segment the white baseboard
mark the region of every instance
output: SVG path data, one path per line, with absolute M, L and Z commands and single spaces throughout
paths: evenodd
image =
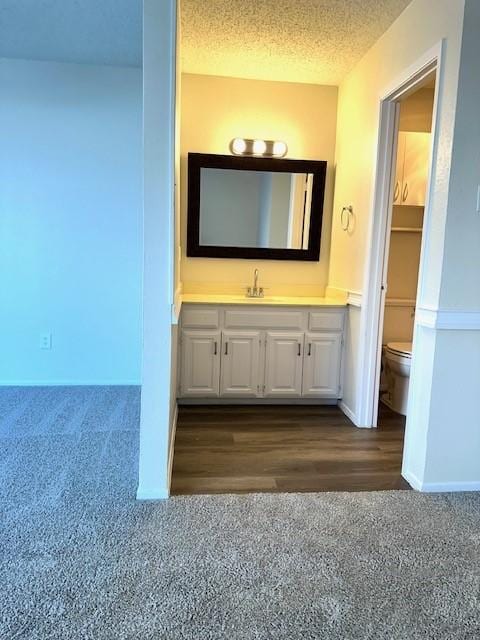
M 175 406 L 174 414 L 172 422 L 170 439 L 169 446 L 169 453 L 167 477 L 168 485 L 168 491 L 170 495 L 170 493 L 174 454 L 174 450 L 176 431 L 178 415 L 178 403 Z
M 169 498 L 169 489 L 166 487 L 145 487 L 139 486 L 137 490 L 136 497 L 137 500 L 164 500 Z
M 480 480 L 478 481 L 466 481 L 439 483 L 423 483 L 422 488 L 422 492 L 463 492 L 480 491 Z
M 141 382 L 140 379 L 122 379 L 118 380 L 104 379 L 93 379 L 91 380 L 0 380 L 0 387 L 13 386 L 11 387 L 53 386 L 119 386 L 140 386 Z
M 338 403 L 338 406 L 345 415 L 353 422 L 356 427 L 361 428 L 369 428 L 362 425 L 360 424 L 358 419 L 354 411 L 353 411 L 343 400 Z
M 372 428 L 371 426 L 363 425 L 360 422 L 357 416 L 351 408 L 342 400 L 337 404 L 342 411 L 354 424 L 358 428 Z
M 243 406 L 241 405 L 255 406 L 292 405 L 299 406 L 334 405 L 338 404 L 337 398 L 237 398 L 233 397 L 225 398 L 212 398 L 180 397 L 176 399 L 180 405 L 216 405 L 214 406 L 234 405 Z
M 403 471 L 403 469 L 401 474 L 402 476 L 408 483 L 412 488 L 418 491 L 422 491 L 422 484 L 420 480 L 412 473 L 408 471 Z
M 350 407 L 348 407 L 343 400 L 338 403 L 338 406 L 345 415 L 356 425 L 357 419 L 355 414 Z
M 402 475 L 412 488 L 420 492 L 429 493 L 463 492 L 480 491 L 480 481 L 459 481 L 426 483 L 421 481 L 411 472 L 406 471 L 401 473 Z

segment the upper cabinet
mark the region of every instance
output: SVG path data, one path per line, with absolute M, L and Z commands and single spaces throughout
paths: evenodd
M 430 133 L 407 132 L 399 132 L 396 169 L 396 177 L 394 191 L 394 205 L 411 206 L 425 206 L 425 201 L 429 166 L 430 144 Z

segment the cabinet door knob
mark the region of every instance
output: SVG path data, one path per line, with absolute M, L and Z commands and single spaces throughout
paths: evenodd
M 296 355 L 301 356 L 301 345 L 302 344 L 298 343 L 298 354 Z
M 216 357 L 217 353 L 217 341 L 215 341 L 214 344 L 214 354 Z
M 400 187 L 399 182 L 397 181 L 395 186 L 394 193 L 394 204 L 397 200 L 399 195 Z
M 403 188 L 402 200 L 404 203 L 408 196 L 408 183 L 405 183 L 404 190 Z
M 311 356 L 311 351 L 312 345 L 313 344 L 309 343 L 308 348 L 308 356 Z
M 228 342 L 226 342 L 225 345 L 225 350 L 224 355 L 228 355 Z

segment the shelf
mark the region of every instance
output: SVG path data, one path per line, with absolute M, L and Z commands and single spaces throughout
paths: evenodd
M 422 228 L 414 227 L 392 227 L 391 230 L 393 232 L 416 233 L 422 233 Z
M 386 296 L 385 305 L 391 307 L 416 307 L 416 301 L 415 299 L 387 297 Z

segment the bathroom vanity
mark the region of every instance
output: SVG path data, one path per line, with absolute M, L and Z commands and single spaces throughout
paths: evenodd
M 263 287 L 259 285 L 259 270 L 255 267 L 252 285 L 238 295 L 183 295 L 179 331 L 178 400 L 184 403 L 277 403 L 308 402 L 336 403 L 342 395 L 342 370 L 345 309 L 343 301 L 321 298 L 265 296 Z M 188 153 L 188 200 L 187 257 L 221 259 L 319 261 L 327 162 Z M 273 289 L 271 280 L 266 289 Z
M 345 305 L 333 299 L 272 297 L 254 299 L 243 296 L 228 296 L 184 295 L 181 311 L 179 333 L 179 360 L 178 399 L 183 403 L 204 401 L 213 402 L 283 402 L 287 401 L 333 403 L 342 397 L 342 366 Z

